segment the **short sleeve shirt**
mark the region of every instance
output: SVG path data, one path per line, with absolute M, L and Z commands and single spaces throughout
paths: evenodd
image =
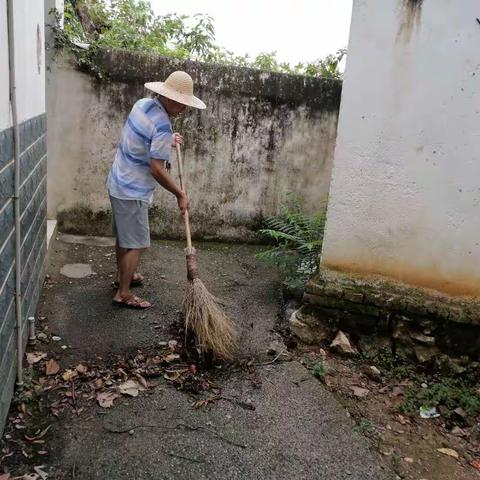
M 134 199 L 152 203 L 153 193 L 157 183 L 151 174 L 150 165 L 152 158 L 166 161 L 168 166 L 170 162 L 172 137 L 173 132 L 170 120 L 166 111 L 157 99 L 144 98 L 136 102 L 131 111 L 124 126 L 113 164 L 109 174 L 107 185 L 111 196 L 121 199 Z

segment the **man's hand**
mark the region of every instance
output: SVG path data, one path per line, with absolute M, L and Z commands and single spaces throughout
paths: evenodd
M 183 215 L 188 208 L 188 198 L 186 194 L 176 185 L 172 178 L 167 171 L 165 167 L 165 160 L 151 159 L 151 174 L 160 185 L 167 190 L 176 196 L 179 207 Z
M 172 138 L 172 147 L 176 147 L 177 144 L 180 145 L 184 144 L 183 143 L 183 136 L 176 132 L 174 132 Z
M 180 196 L 177 197 L 177 202 L 182 215 L 186 214 L 185 213 L 188 209 L 189 205 L 189 201 L 187 196 L 183 191 Z

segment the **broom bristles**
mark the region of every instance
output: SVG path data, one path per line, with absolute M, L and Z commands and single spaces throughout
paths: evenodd
M 193 332 L 196 338 L 198 348 L 203 352 L 211 352 L 217 357 L 227 360 L 232 358 L 236 347 L 236 331 L 233 322 L 223 311 L 218 305 L 218 301 L 207 289 L 199 277 L 189 281 L 187 287 L 183 304 L 183 308 L 185 317 L 186 330 Z

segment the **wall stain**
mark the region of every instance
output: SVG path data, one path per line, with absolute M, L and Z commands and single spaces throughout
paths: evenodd
M 434 267 L 428 268 L 408 265 L 404 262 L 388 261 L 349 261 L 343 258 L 331 258 L 323 259 L 321 267 L 339 272 L 362 275 L 361 276 L 367 278 L 374 277 L 396 281 L 412 286 L 430 289 L 455 297 L 476 297 L 480 295 L 480 280 L 476 277 L 460 272 L 448 275 Z
M 408 43 L 410 41 L 413 31 L 419 28 L 421 23 L 421 19 L 422 11 L 423 0 L 401 0 L 402 6 L 402 17 L 398 33 L 397 34 L 397 41 L 403 41 Z

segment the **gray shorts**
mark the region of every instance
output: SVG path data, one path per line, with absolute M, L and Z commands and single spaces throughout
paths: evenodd
M 110 196 L 110 200 L 112 209 L 112 220 L 113 232 L 117 239 L 119 247 L 130 249 L 141 249 L 150 247 L 150 234 L 148 214 L 148 203 L 138 200 L 126 200 L 120 199 Z

